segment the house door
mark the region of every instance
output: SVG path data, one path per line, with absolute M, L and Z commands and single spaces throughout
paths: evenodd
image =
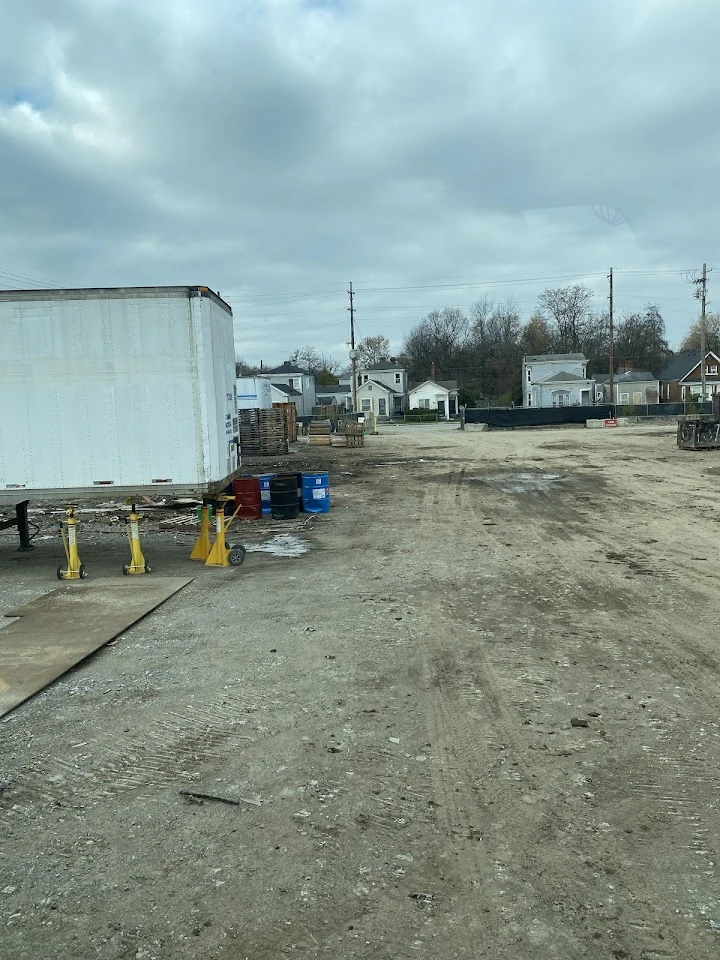
M 438 400 L 437 403 L 438 414 L 439 418 L 446 418 L 446 400 Z
M 378 416 L 383 417 L 387 415 L 387 403 L 385 398 L 378 398 Z

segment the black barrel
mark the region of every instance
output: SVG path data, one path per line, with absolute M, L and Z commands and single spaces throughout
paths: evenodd
M 278 474 L 270 479 L 270 501 L 272 518 L 278 520 L 288 520 L 297 518 L 299 513 L 298 490 L 298 474 Z

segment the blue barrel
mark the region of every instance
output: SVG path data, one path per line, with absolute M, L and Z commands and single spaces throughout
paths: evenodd
M 329 477 L 328 473 L 302 473 L 302 490 L 304 510 L 308 513 L 324 513 L 329 512 L 330 504 Z
M 266 475 L 259 475 L 262 507 L 262 513 L 267 515 L 271 514 L 270 485 L 270 481 L 275 474 L 268 474 Z

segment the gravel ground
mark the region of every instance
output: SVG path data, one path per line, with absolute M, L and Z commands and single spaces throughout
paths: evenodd
M 331 514 L 286 524 L 243 524 L 235 538 L 255 547 L 240 568 L 212 570 L 186 560 L 194 536 L 188 526 L 161 530 L 171 516 L 148 510 L 143 547 L 156 575 L 195 575 L 195 581 L 145 619 L 0 722 L 0 955 L 6 960 L 49 958 L 269 960 L 278 956 L 394 959 L 403 958 L 716 958 L 720 948 L 718 760 L 720 754 L 717 584 L 720 454 L 679 451 L 671 427 L 462 433 L 451 425 L 386 427 L 361 450 L 302 446 L 275 465 L 331 472 Z M 54 589 L 59 552 L 51 514 L 41 513 L 34 553 L 17 554 L 12 530 L 0 534 L 0 600 L 6 611 Z M 118 576 L 127 552 L 112 513 L 83 515 L 81 557 L 91 577 Z M 284 532 L 306 551 L 257 549 Z

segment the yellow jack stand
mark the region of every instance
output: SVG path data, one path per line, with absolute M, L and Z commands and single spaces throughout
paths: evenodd
M 244 547 L 238 544 L 228 547 L 226 540 L 226 532 L 236 515 L 237 510 L 226 524 L 224 510 L 224 502 L 233 501 L 234 497 L 224 496 L 215 497 L 218 503 L 216 510 L 216 539 L 205 562 L 205 566 L 215 566 L 224 567 L 241 565 L 244 561 L 246 552 Z
M 136 505 L 133 503 L 131 507 L 131 514 L 125 519 L 126 527 L 126 531 L 130 547 L 131 557 L 130 564 L 123 565 L 123 574 L 128 575 L 151 573 L 151 568 L 146 563 L 144 556 L 142 552 L 139 531 L 139 523 L 141 519 L 140 515 L 136 511 Z
M 208 559 L 211 551 L 210 531 L 210 516 L 211 506 L 207 504 L 203 504 L 201 508 L 200 529 L 200 533 L 198 538 L 189 557 L 192 560 L 200 560 L 204 562 Z
M 63 541 L 67 562 L 66 570 L 58 565 L 57 572 L 57 579 L 62 580 L 84 579 L 86 575 L 85 569 L 80 560 L 77 545 L 77 526 L 78 522 L 74 514 L 74 507 L 69 505 L 66 509 L 66 520 L 60 522 L 60 533 Z M 67 532 L 63 528 L 67 526 Z

